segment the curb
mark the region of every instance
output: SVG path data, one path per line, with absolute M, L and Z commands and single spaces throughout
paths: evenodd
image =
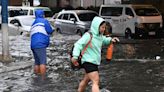
M 158 59 L 160 60 L 152 59 L 113 59 L 111 60 L 115 62 L 119 61 L 124 62 L 122 61 L 133 62 L 159 62 L 164 61 L 164 59 Z
M 7 64 L 4 64 L 4 66 L 0 68 L 0 75 L 2 73 L 11 72 L 16 70 L 25 69 L 31 67 L 32 67 L 33 63 L 34 62 L 28 62 L 30 61 L 26 62 L 19 62 L 15 63 L 15 62 Z

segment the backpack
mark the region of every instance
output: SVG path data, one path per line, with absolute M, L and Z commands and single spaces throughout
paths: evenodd
M 71 60 L 73 56 L 73 54 L 74 44 L 71 48 L 70 55 L 70 59 L 71 63 L 70 61 L 71 65 L 71 68 L 74 70 L 78 70 L 82 68 L 81 60 L 84 53 L 91 42 L 92 38 L 92 33 L 91 32 L 87 32 L 90 34 L 90 39 L 82 51 L 81 51 L 79 56 L 78 57 L 78 61 L 77 59 L 79 66 L 74 66 L 73 62 Z

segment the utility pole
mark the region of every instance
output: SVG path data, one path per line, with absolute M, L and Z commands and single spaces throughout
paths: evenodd
M 1 24 L 2 28 L 1 26 L 2 30 L 2 60 L 5 61 L 10 61 L 11 58 L 9 54 L 9 45 L 8 30 L 8 7 L 7 9 L 8 5 L 8 0 L 1 0 L 2 12 L 1 11 L 2 15 L 2 26 Z

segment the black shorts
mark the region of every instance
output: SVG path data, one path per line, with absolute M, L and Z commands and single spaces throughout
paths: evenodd
M 95 72 L 93 71 L 98 71 L 98 65 L 87 62 L 86 62 L 82 64 L 82 67 L 85 69 L 86 73 Z

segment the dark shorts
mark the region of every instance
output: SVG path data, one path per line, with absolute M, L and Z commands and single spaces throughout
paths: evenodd
M 98 71 L 98 65 L 93 64 L 88 62 L 86 62 L 82 64 L 82 67 L 85 69 L 86 73 L 95 72 L 93 71 Z
M 46 48 L 38 48 L 36 49 L 32 49 L 33 54 L 35 61 L 35 65 L 46 64 Z

